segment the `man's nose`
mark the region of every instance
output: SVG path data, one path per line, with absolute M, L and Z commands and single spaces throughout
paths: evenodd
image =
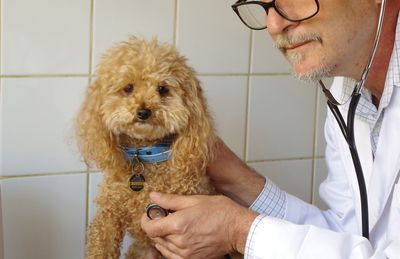
M 286 19 L 279 14 L 274 8 L 270 8 L 268 12 L 268 14 L 266 18 L 267 29 L 270 34 L 273 35 L 281 34 L 283 32 L 287 30 L 291 27 L 295 26 L 300 22 L 293 22 Z

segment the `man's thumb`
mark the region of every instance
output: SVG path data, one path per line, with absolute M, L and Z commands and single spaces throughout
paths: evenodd
M 150 195 L 151 200 L 156 204 L 162 207 L 162 208 L 174 211 L 182 210 L 183 209 L 192 206 L 195 202 L 196 199 L 195 196 L 188 196 L 172 194 L 168 194 L 156 192 L 151 192 Z

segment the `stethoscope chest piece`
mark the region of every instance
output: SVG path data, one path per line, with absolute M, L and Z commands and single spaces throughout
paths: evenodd
M 148 217 L 149 218 L 153 220 L 154 219 L 159 219 L 165 217 L 169 214 L 169 211 L 163 208 L 156 204 L 152 203 L 150 203 L 146 208 L 146 213 Z

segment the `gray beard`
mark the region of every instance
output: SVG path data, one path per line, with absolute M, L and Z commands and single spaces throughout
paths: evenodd
M 319 34 L 311 33 L 305 33 L 307 34 L 295 35 L 282 35 L 276 38 L 275 47 L 281 50 L 285 55 L 288 61 L 292 64 L 298 64 L 302 62 L 304 58 L 303 54 L 296 52 L 289 54 L 286 51 L 286 54 L 284 50 L 286 46 L 307 41 L 317 41 L 322 43 L 322 39 Z M 329 77 L 332 71 L 332 67 L 329 66 L 325 63 L 321 63 L 319 67 L 313 70 L 306 73 L 301 74 L 294 71 L 291 72 L 295 77 L 303 81 L 308 82 L 315 82 L 325 77 Z
M 292 74 L 298 79 L 305 82 L 309 83 L 313 83 L 318 81 L 326 77 L 330 77 L 331 75 L 332 68 L 327 65 L 328 64 L 322 63 L 320 66 L 306 73 L 297 73 L 293 70 L 292 69 Z M 297 64 L 302 62 L 303 58 L 304 58 L 302 54 L 298 53 L 294 53 L 289 55 L 287 54 L 286 56 L 289 62 L 293 64 Z

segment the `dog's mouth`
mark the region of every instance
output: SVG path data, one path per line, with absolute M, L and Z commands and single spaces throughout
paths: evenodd
M 124 132 L 126 135 L 136 139 L 149 140 L 160 139 L 167 135 L 171 134 L 170 130 L 169 130 L 162 126 L 154 123 L 150 123 L 149 121 L 141 121 L 137 121 L 130 125 L 132 126 L 124 130 Z
M 140 125 L 138 126 L 142 125 L 142 126 L 146 125 L 151 126 L 156 124 L 154 120 L 148 119 L 145 120 L 143 119 L 136 118 L 132 121 L 133 125 Z
M 168 120 L 162 117 L 156 116 L 152 116 L 146 119 L 140 119 L 139 116 L 134 116 L 131 120 L 131 122 L 125 125 L 123 132 L 130 136 L 134 138 L 141 139 L 159 139 L 163 137 L 177 132 L 180 130 L 179 126 L 180 124 L 172 119 Z
M 157 121 L 153 119 L 148 119 L 144 120 L 136 118 L 132 121 L 132 127 L 136 129 L 137 130 L 150 130 L 156 128 L 160 126 L 159 123 L 155 122 Z

